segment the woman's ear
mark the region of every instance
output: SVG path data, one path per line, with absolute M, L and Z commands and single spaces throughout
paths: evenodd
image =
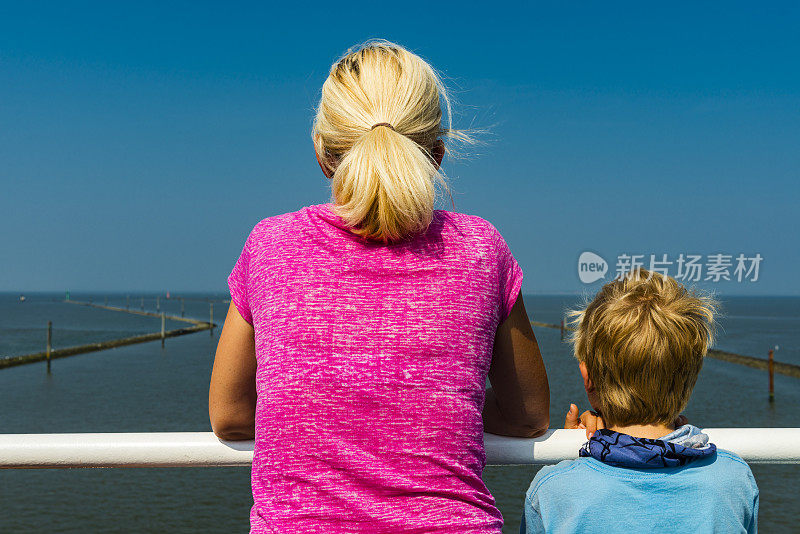
M 431 150 L 431 154 L 434 160 L 437 171 L 439 169 L 442 163 L 445 152 L 445 146 L 443 140 L 439 139 Z
M 315 147 L 315 153 L 317 161 L 323 173 L 328 179 L 332 179 L 332 172 L 323 162 L 320 157 L 320 156 Z

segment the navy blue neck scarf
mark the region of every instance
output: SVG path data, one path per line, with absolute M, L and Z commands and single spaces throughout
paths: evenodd
M 707 443 L 707 436 L 691 425 L 686 425 L 680 429 L 690 427 L 698 431 L 689 433 L 696 439 L 677 439 L 673 441 L 667 440 L 679 431 L 664 437 L 667 441 L 659 439 L 638 438 L 606 429 L 601 429 L 594 433 L 590 439 L 579 451 L 579 457 L 591 457 L 608 465 L 621 467 L 636 468 L 658 468 L 683 466 L 692 461 L 710 456 L 716 452 L 716 446 L 712 443 Z M 701 436 L 706 438 L 698 444 L 697 438 Z M 681 445 L 681 441 L 685 442 L 688 446 Z M 680 434 L 686 435 L 687 431 Z

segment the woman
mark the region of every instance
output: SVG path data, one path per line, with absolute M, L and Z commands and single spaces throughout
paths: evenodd
M 458 134 L 442 126 L 443 106 L 450 120 L 449 103 L 439 78 L 426 62 L 398 45 L 383 41 L 368 43 L 335 63 L 325 84 L 312 132 L 318 161 L 332 185 L 332 202 L 265 219 L 252 230 L 228 280 L 232 301 L 217 350 L 210 387 L 210 419 L 215 434 L 223 440 L 255 439 L 252 480 L 251 532 L 343 533 L 352 532 L 415 532 L 500 533 L 503 520 L 481 478 L 485 460 L 482 431 L 533 438 L 548 427 L 549 393 L 545 370 L 521 297 L 522 271 L 494 226 L 478 217 L 434 209 L 435 183 L 443 181 L 438 170 L 445 151 L 442 137 Z M 487 375 L 494 389 L 485 390 Z

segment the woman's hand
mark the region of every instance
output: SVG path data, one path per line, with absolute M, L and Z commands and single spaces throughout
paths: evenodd
M 565 429 L 585 429 L 587 440 L 599 429 L 604 429 L 605 425 L 601 417 L 596 412 L 588 411 L 583 412 L 579 417 L 579 410 L 576 404 L 571 404 L 566 416 L 564 426 Z

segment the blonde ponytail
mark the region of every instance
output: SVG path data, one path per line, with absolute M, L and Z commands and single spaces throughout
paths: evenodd
M 431 222 L 437 193 L 436 182 L 447 187 L 433 155 L 445 135 L 466 139 L 467 135 L 450 130 L 450 103 L 439 77 L 425 61 L 398 45 L 385 41 L 372 41 L 350 52 L 334 64 L 322 90 L 322 95 L 313 128 L 313 138 L 320 161 L 330 173 L 334 211 L 360 236 L 385 242 L 397 240 L 425 230 Z M 447 116 L 447 129 L 442 126 L 442 100 Z

